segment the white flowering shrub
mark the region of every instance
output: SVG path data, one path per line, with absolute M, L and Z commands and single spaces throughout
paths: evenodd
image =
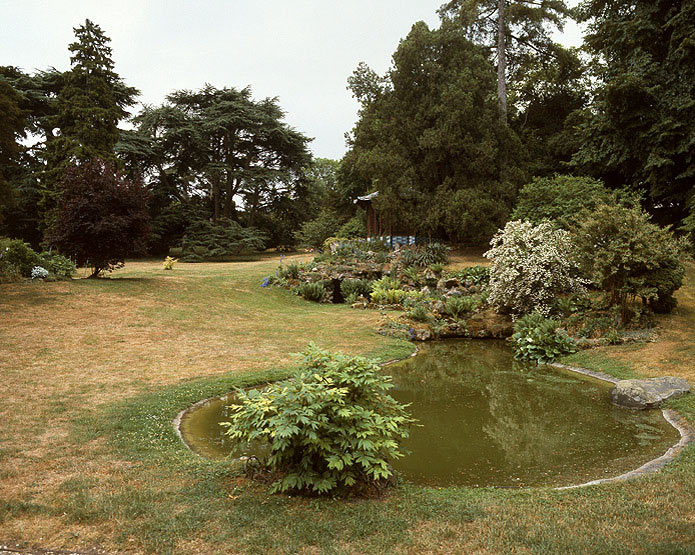
M 34 266 L 31 271 L 31 278 L 34 279 L 44 279 L 48 277 L 49 273 L 46 269 L 40 266 Z
M 491 262 L 490 270 L 489 303 L 498 311 L 519 314 L 537 312 L 547 317 L 557 296 L 563 293 L 579 293 L 585 290 L 586 281 L 579 276 L 578 264 L 575 257 L 570 235 L 567 231 L 555 228 L 546 222 L 535 225 L 529 222 L 511 221 L 491 239 L 491 249 L 484 254 Z

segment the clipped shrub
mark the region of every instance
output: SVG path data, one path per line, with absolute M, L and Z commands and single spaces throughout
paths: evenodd
M 273 384 L 263 390 L 237 391 L 241 403 L 233 407 L 226 433 L 234 440 L 242 442 L 260 442 L 267 447 L 269 454 L 262 462 L 277 478 L 272 486 L 272 492 L 303 492 L 324 493 L 351 489 L 385 481 L 394 474 L 389 463 L 402 456 L 398 442 L 408 436 L 408 425 L 413 422 L 404 408 L 387 393 L 391 386 L 390 379 L 375 362 L 361 357 L 352 357 L 327 352 L 310 345 L 295 376 L 285 381 Z
M 454 296 L 447 298 L 444 304 L 444 312 L 448 315 L 457 320 L 462 318 L 466 314 L 474 311 L 479 306 L 479 299 L 472 296 Z
M 499 311 L 520 314 L 525 314 L 536 311 L 544 315 L 549 314 L 556 299 L 560 294 L 582 292 L 587 281 L 579 277 L 579 267 L 569 232 L 555 228 L 549 223 L 545 222 L 535 225 L 529 222 L 511 221 L 491 239 L 491 249 L 483 255 L 491 260 L 488 302 Z
M 307 283 L 302 283 L 298 288 L 298 293 L 306 300 L 316 302 L 323 302 L 327 300 L 328 294 L 327 290 L 322 282 L 309 282 Z
M 512 339 L 514 344 L 515 358 L 523 360 L 531 360 L 538 364 L 550 362 L 563 355 L 575 352 L 576 348 L 575 341 L 559 328 L 559 323 L 555 320 L 546 318 L 542 314 L 533 313 L 520 318 L 515 324 Z
M 341 293 L 345 299 L 346 298 L 368 297 L 371 290 L 371 283 L 369 280 L 357 279 L 346 279 L 341 282 Z
M 51 252 L 42 252 L 39 256 L 42 266 L 48 270 L 52 275 L 59 279 L 69 279 L 76 271 L 76 265 L 68 258 L 59 254 Z
M 649 221 L 649 216 L 638 207 L 629 207 L 613 204 L 605 204 L 599 206 L 580 223 L 575 232 L 575 241 L 583 269 L 596 285 L 608 293 L 610 305 L 621 306 L 623 321 L 631 317 L 630 303 L 639 298 L 658 312 L 670 312 L 676 305 L 674 294 L 682 285 L 685 269 L 681 260 L 685 255 L 685 244 L 675 239 L 669 228 L 661 228 Z
M 244 228 L 236 221 L 221 218 L 216 224 L 206 220 L 197 220 L 189 225 L 183 238 L 182 245 L 182 259 L 187 262 L 199 262 L 209 260 L 220 260 L 236 256 L 245 252 L 257 252 L 265 249 L 266 234 L 253 227 Z

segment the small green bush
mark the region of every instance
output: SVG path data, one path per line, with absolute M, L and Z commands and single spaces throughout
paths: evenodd
M 346 279 L 341 282 L 341 293 L 345 299 L 353 296 L 356 298 L 361 296 L 364 297 L 368 297 L 371 290 L 371 283 L 369 280 L 357 279 Z
M 415 305 L 406 313 L 409 318 L 415 321 L 422 322 L 428 322 L 431 318 L 431 313 L 425 305 L 420 303 Z
M 59 279 L 69 279 L 76 271 L 76 266 L 71 260 L 66 257 L 56 253 L 43 252 L 39 255 L 41 262 L 41 266 L 45 268 L 54 276 Z
M 462 318 L 466 314 L 474 311 L 479 304 L 479 300 L 472 296 L 453 296 L 446 299 L 444 306 L 445 313 L 457 320 Z
M 278 277 L 286 279 L 296 279 L 299 277 L 302 265 L 298 263 L 290 263 L 292 264 L 283 265 L 279 267 L 278 273 Z
M 299 294 L 306 300 L 316 302 L 323 302 L 328 298 L 328 293 L 323 283 L 319 282 L 310 282 L 301 284 L 298 289 Z
M 337 231 L 337 237 L 351 239 L 362 238 L 366 237 L 366 225 L 364 219 L 357 215 L 356 215 L 343 224 Z
M 329 353 L 311 344 L 305 353 L 300 369 L 293 378 L 268 386 L 265 390 L 237 391 L 241 403 L 233 407 L 226 434 L 239 442 L 260 442 L 267 445 L 270 455 L 262 462 L 278 477 L 271 487 L 273 492 L 312 492 L 322 494 L 383 482 L 393 475 L 390 462 L 402 456 L 398 442 L 408 436 L 408 427 L 413 421 L 402 406 L 387 393 L 392 386 L 390 380 L 376 363 L 368 359 Z
M 448 261 L 448 253 L 450 249 L 446 246 L 439 243 L 432 243 L 425 245 L 402 247 L 393 254 L 393 263 L 403 269 L 413 267 L 424 268 L 436 264 L 446 264 Z
M 380 305 L 400 305 L 408 296 L 406 291 L 399 289 L 374 289 L 371 294 L 372 301 Z
M 515 324 L 512 339 L 514 344 L 515 358 L 523 360 L 530 360 L 539 363 L 551 362 L 559 357 L 576 351 L 575 341 L 559 328 L 559 323 L 555 320 L 545 318 L 542 314 L 533 313 L 520 318 Z
M 477 266 L 467 267 L 457 272 L 455 275 L 462 283 L 468 286 L 474 285 L 477 286 L 483 286 L 488 284 L 490 280 L 490 270 L 488 266 Z
M 371 286 L 371 290 L 374 291 L 378 289 L 399 289 L 401 285 L 400 281 L 396 278 L 391 277 L 387 276 L 383 276 L 383 277 L 377 280 L 372 281 Z

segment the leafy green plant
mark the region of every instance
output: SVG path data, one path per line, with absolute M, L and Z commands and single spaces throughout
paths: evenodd
M 338 226 L 336 215 L 332 211 L 324 210 L 319 214 L 317 218 L 303 223 L 298 231 L 293 235 L 299 244 L 315 248 L 320 248 L 329 237 L 335 236 Z
M 447 298 L 444 304 L 444 312 L 450 316 L 457 320 L 462 318 L 466 314 L 474 311 L 477 307 L 480 300 L 472 296 L 453 296 L 448 298 Z
M 355 298 L 362 296 L 363 297 L 368 297 L 371 290 L 371 283 L 369 280 L 357 279 L 346 279 L 341 282 L 341 293 L 345 299 L 354 295 Z
M 512 339 L 514 344 L 515 358 L 523 360 L 529 360 L 539 363 L 550 362 L 563 355 L 575 352 L 576 348 L 575 341 L 559 328 L 559 324 L 556 320 L 545 318 L 542 314 L 532 313 L 520 318 L 515 324 Z
M 364 219 L 358 215 L 356 215 L 343 224 L 337 231 L 337 237 L 353 239 L 366 237 L 366 225 Z
M 479 286 L 487 285 L 490 280 L 490 267 L 477 265 L 475 266 L 465 268 L 455 273 L 453 277 L 456 277 L 464 284 L 468 286 L 474 285 Z
M 407 311 L 407 317 L 415 321 L 422 322 L 426 322 L 430 320 L 432 316 L 429 310 L 426 305 L 421 303 L 415 305 Z
M 393 259 L 394 265 L 404 268 L 416 267 L 423 268 L 436 264 L 446 264 L 448 260 L 449 247 L 439 243 L 430 243 L 425 245 L 402 247 L 393 254 Z
M 42 252 L 39 256 L 41 261 L 41 265 L 45 268 L 55 277 L 59 279 L 69 279 L 76 271 L 76 266 L 71 260 L 64 256 L 53 252 Z
M 676 305 L 674 294 L 682 285 L 685 269 L 681 260 L 685 254 L 684 243 L 675 239 L 669 228 L 662 228 L 649 221 L 649 216 L 637 206 L 622 206 L 618 204 L 600 205 L 579 224 L 575 232 L 575 242 L 584 271 L 598 287 L 607 292 L 610 304 L 621 307 L 623 323 L 632 318 L 633 312 L 629 305 L 638 297 L 657 312 L 670 312 Z
M 285 265 L 281 265 L 278 271 L 278 277 L 288 279 L 295 279 L 299 278 L 300 273 L 302 265 L 298 263 L 292 263 Z
M 372 301 L 380 305 L 400 305 L 407 297 L 407 292 L 400 289 L 383 289 L 377 288 L 372 291 L 371 296 Z
M 302 283 L 298 288 L 299 294 L 306 300 L 316 302 L 323 302 L 327 299 L 328 293 L 323 283 L 321 282 L 308 282 L 306 283 Z
M 371 285 L 372 291 L 379 289 L 398 289 L 401 285 L 400 281 L 396 278 L 391 277 L 387 276 L 383 276 L 382 278 L 373 281 Z
M 312 344 L 305 352 L 300 368 L 295 376 L 285 381 L 273 384 L 263 390 L 237 391 L 241 403 L 233 407 L 226 433 L 234 440 L 244 442 L 260 442 L 267 446 L 269 454 L 263 463 L 277 478 L 272 487 L 272 492 L 313 492 L 321 494 L 383 482 L 393 475 L 390 462 L 402 456 L 398 442 L 408 436 L 408 427 L 413 421 L 404 408 L 387 393 L 391 386 L 390 379 L 375 362 L 361 357 L 351 357 L 321 350 Z

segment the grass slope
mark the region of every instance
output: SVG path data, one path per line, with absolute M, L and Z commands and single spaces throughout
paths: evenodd
M 661 473 L 639 480 L 572 491 L 401 487 L 382 499 L 342 500 L 268 496 L 263 487 L 243 480 L 231 463 L 206 461 L 188 451 L 176 437 L 170 422 L 179 411 L 199 399 L 227 392 L 232 386 L 259 383 L 285 375 L 293 362 L 288 353 L 299 351 L 312 339 L 322 347 L 372 355 L 385 360 L 410 353 L 412 346 L 374 334 L 378 313 L 339 306 L 309 304 L 283 290 L 259 288 L 262 277 L 276 269 L 277 258 L 221 264 L 177 265 L 175 272 L 164 272 L 158 262 L 131 263 L 108 280 L 76 280 L 68 283 L 0 285 L 0 416 L 0 542 L 65 549 L 101 548 L 121 552 L 325 552 L 329 553 L 478 551 L 483 552 L 695 552 L 695 449 L 691 448 Z M 676 314 L 662 319 L 663 341 L 640 347 L 614 347 L 576 354 L 568 361 L 622 376 L 673 374 L 695 379 L 695 274 L 691 268 Z M 687 397 L 673 404 L 695 423 L 695 400 Z

